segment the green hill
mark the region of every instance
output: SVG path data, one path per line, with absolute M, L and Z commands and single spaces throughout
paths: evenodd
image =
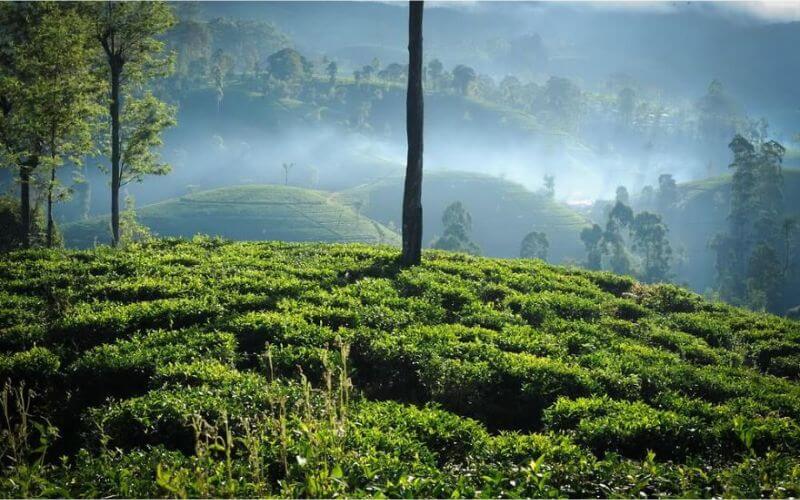
M 543 195 L 529 191 L 519 184 L 496 177 L 472 173 L 449 171 L 426 173 L 423 184 L 424 241 L 429 242 L 437 235 L 442 233 L 441 216 L 447 205 L 460 200 L 471 214 L 473 223 L 472 237 L 481 247 L 484 254 L 499 257 L 518 257 L 522 239 L 530 230 L 542 231 L 547 234 L 550 246 L 550 259 L 555 262 L 570 260 L 583 260 L 585 252 L 579 237 L 580 231 L 588 225 L 588 220 L 567 206 L 552 200 Z M 389 177 L 384 179 L 344 191 L 336 196 L 336 200 L 350 204 L 361 202 L 363 213 L 380 222 L 400 228 L 403 186 L 403 177 Z
M 222 188 L 191 194 L 138 208 L 137 219 L 157 235 L 190 237 L 196 234 L 206 234 L 241 240 L 271 240 L 337 242 L 358 242 L 399 244 L 399 238 L 394 232 L 346 206 L 331 201 L 328 193 L 293 187 L 274 185 L 249 185 Z M 108 216 L 69 224 L 64 227 L 65 243 L 71 247 L 87 248 L 98 242 L 108 242 Z
M 22 428 L 13 391 L 2 398 L 14 432 L 2 431 L 1 496 L 379 497 L 792 497 L 800 494 L 800 322 L 712 303 L 672 285 L 641 285 L 626 277 L 546 265 L 540 261 L 491 259 L 426 251 L 421 267 L 399 269 L 396 249 L 376 246 L 230 242 L 199 238 L 191 242 L 167 239 L 116 251 L 105 246 L 88 252 L 35 250 L 7 254 L 0 263 L 0 375 L 36 392 L 31 402 L 22 405 L 29 420 Z M 45 461 L 39 443 L 49 446 Z

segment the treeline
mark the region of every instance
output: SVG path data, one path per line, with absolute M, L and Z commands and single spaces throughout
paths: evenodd
M 787 207 L 784 198 L 783 160 L 786 150 L 781 144 L 773 140 L 752 141 L 737 133 L 727 147 L 732 152 L 730 194 L 716 202 L 727 206 L 727 229 L 717 234 L 710 234 L 707 241 L 714 258 L 714 288 L 706 293 L 732 304 L 775 313 L 785 313 L 788 308 L 796 305 L 794 279 L 798 273 L 797 247 L 800 243 L 800 223 Z M 618 187 L 615 202 L 597 202 L 593 208 L 593 218 L 605 218 L 605 225 L 595 224 L 581 233 L 587 256 L 582 265 L 590 269 L 606 269 L 616 273 L 632 275 L 646 282 L 680 281 L 681 277 L 673 270 L 684 260 L 697 257 L 684 255 L 681 241 L 670 234 L 669 225 L 692 224 L 680 206 L 685 200 L 671 174 L 661 174 L 656 188 L 646 185 L 633 200 L 624 186 Z
M 422 66 L 422 78 L 426 92 L 456 94 L 511 108 L 532 115 L 542 127 L 570 134 L 600 152 L 606 151 L 610 140 L 616 148 L 647 156 L 670 144 L 706 156 L 709 175 L 724 171 L 724 158 L 715 152 L 721 151 L 731 136 L 738 133 L 751 140 L 765 140 L 769 126 L 766 120 L 749 117 L 741 104 L 727 92 L 720 80 L 713 80 L 705 92 L 688 101 L 665 98 L 659 89 L 645 85 L 628 74 L 612 73 L 603 84 L 592 90 L 570 79 L 554 75 L 541 82 L 510 75 L 499 78 L 480 72 L 468 64 L 455 64 L 448 69 L 438 57 L 431 57 Z M 198 20 L 195 6 L 181 4 L 179 22 L 167 35 L 167 42 L 176 52 L 176 71 L 166 85 L 177 101 L 184 91 L 194 88 L 212 88 L 221 107 L 226 87 L 236 85 L 271 98 L 291 98 L 325 107 L 335 103 L 349 108 L 348 124 L 356 128 L 369 128 L 371 108 L 389 91 L 402 89 L 408 79 L 408 64 L 404 61 L 385 62 L 375 58 L 368 64 L 354 65 L 324 57 L 312 57 L 296 50 L 288 37 L 271 23 L 218 18 L 207 21 Z M 542 57 L 525 57 L 519 50 L 515 57 L 536 72 L 543 63 Z M 541 50 L 542 41 L 535 36 L 525 43 Z
M 173 72 L 174 62 L 161 37 L 176 22 L 171 8 L 164 2 L 95 2 L 91 3 L 7 2 L 0 5 L 0 87 L 0 152 L 3 166 L 14 171 L 19 180 L 19 208 L 9 206 L 4 216 L 8 229 L 1 244 L 5 247 L 57 244 L 57 235 L 53 215 L 53 205 L 70 197 L 72 189 L 59 181 L 58 170 L 71 166 L 80 168 L 89 158 L 106 158 L 101 164 L 110 177 L 112 245 L 118 245 L 120 238 L 120 188 L 128 183 L 140 181 L 146 175 L 164 175 L 171 168 L 161 160 L 158 151 L 163 130 L 175 124 L 175 109 L 154 95 L 149 83 Z M 46 223 L 41 221 L 41 205 L 45 205 Z
M 728 146 L 733 154 L 730 208 L 727 231 L 715 236 L 711 242 L 716 258 L 716 268 L 719 297 L 728 302 L 761 310 L 781 312 L 779 307 L 788 292 L 786 286 L 789 279 L 794 273 L 795 236 L 798 228 L 798 220 L 788 215 L 784 206 L 782 165 L 785 149 L 781 144 L 772 140 L 754 144 L 738 134 Z

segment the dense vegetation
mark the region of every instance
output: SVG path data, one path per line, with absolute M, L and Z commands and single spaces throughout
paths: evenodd
M 200 237 L 192 241 L 164 240 L 113 250 L 104 246 L 90 251 L 27 250 L 7 254 L 0 264 L 0 375 L 12 381 L 2 400 L 11 419 L 3 437 L 4 459 L 0 488 L 3 495 L 106 496 L 353 495 L 422 496 L 795 496 L 800 494 L 800 384 L 800 323 L 710 302 L 672 285 L 647 285 L 606 273 L 548 266 L 540 261 L 490 259 L 431 251 L 419 267 L 400 269 L 395 248 L 383 247 L 273 243 L 234 243 Z

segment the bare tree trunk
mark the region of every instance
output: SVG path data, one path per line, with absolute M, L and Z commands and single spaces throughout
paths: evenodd
M 423 2 L 411 0 L 409 4 L 409 60 L 407 102 L 407 129 L 408 151 L 403 204 L 402 225 L 402 264 L 406 266 L 419 265 L 421 258 L 422 234 L 422 206 L 421 199 L 423 164 L 423 99 L 422 76 L 422 38 Z
M 52 210 L 53 204 L 53 190 L 55 182 L 55 166 L 51 170 L 51 177 L 48 185 L 47 206 L 47 230 L 46 243 L 48 248 L 52 248 L 53 244 L 54 222 Z
M 120 236 L 119 207 L 119 193 L 121 182 L 121 178 L 120 161 L 121 157 L 120 130 L 120 98 L 119 94 L 120 88 L 120 82 L 121 66 L 114 61 L 111 62 L 111 100 L 110 104 L 111 126 L 111 168 L 112 172 L 111 189 L 111 208 L 112 246 L 116 247 L 118 245 Z
M 32 168 L 27 163 L 20 166 L 20 196 L 21 232 L 20 237 L 24 248 L 28 248 L 30 244 L 31 209 L 30 204 L 30 175 Z

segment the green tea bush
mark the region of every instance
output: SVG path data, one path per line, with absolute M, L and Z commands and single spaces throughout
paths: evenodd
M 701 421 L 670 411 L 655 409 L 642 402 L 615 401 L 605 397 L 600 398 L 560 399 L 546 412 L 545 421 L 548 428 L 553 430 L 570 432 L 578 443 L 586 445 L 599 455 L 611 450 L 619 452 L 626 456 L 640 458 L 645 456 L 649 450 L 665 458 L 682 458 L 692 452 L 696 453 L 705 450 L 708 445 L 706 440 L 709 436 Z
M 139 330 L 160 328 L 171 329 L 205 323 L 218 318 L 225 310 L 214 301 L 207 299 L 187 299 L 164 299 L 123 304 L 112 302 L 81 303 L 73 307 L 70 314 L 54 325 L 50 333 L 50 341 L 57 343 L 64 343 L 86 348 L 126 336 Z
M 711 302 L 673 285 L 641 285 L 630 278 L 521 260 L 486 259 L 437 251 L 425 254 L 421 265 L 402 270 L 395 248 L 285 243 L 235 243 L 217 239 L 155 239 L 118 249 L 103 247 L 81 252 L 40 249 L 7 253 L 0 262 L 0 377 L 34 390 L 7 388 L 0 400 L 9 416 L 0 434 L 0 496 L 250 497 L 643 497 L 796 496 L 800 490 L 800 385 L 798 381 L 800 323 Z
M 86 351 L 70 366 L 68 370 L 80 394 L 97 402 L 109 395 L 118 396 L 129 396 L 144 391 L 157 368 L 172 363 L 185 363 L 198 359 L 209 358 L 220 362 L 232 364 L 236 356 L 236 342 L 233 334 L 213 331 L 204 331 L 195 327 L 181 330 L 167 331 L 160 330 L 136 335 L 129 339 L 120 340 L 112 344 L 105 344 Z
M 6 354 L 0 354 L 0 385 L 9 379 L 13 383 L 25 383 L 30 386 L 39 387 L 47 387 L 48 383 L 52 383 L 51 379 L 60 376 L 61 361 L 58 356 L 46 348 L 42 347 L 34 347 L 29 350 Z

